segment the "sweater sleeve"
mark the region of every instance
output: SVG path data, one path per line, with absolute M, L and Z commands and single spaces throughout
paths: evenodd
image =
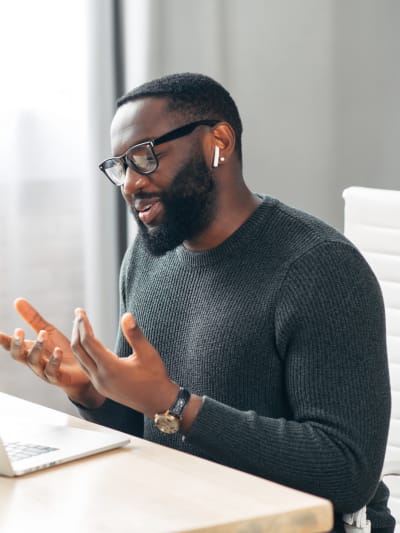
M 100 408 L 94 409 L 88 409 L 80 405 L 75 404 L 81 416 L 86 420 L 120 431 L 136 436 L 142 437 L 143 433 L 143 415 L 123 405 L 106 398 L 106 400 Z
M 188 442 L 201 447 L 217 461 L 295 488 L 325 497 L 332 501 L 337 512 L 351 512 L 360 508 L 373 496 L 379 480 L 384 457 L 390 414 L 390 390 L 385 339 L 385 321 L 382 297 L 377 281 L 364 259 L 349 243 L 331 242 L 316 246 L 291 264 L 281 285 L 275 311 L 275 342 L 283 367 L 283 377 L 292 415 L 286 419 L 264 417 L 253 411 L 240 411 L 207 397 L 187 437 Z

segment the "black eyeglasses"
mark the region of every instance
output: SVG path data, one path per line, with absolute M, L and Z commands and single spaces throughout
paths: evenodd
M 104 160 L 99 166 L 100 169 L 114 185 L 121 186 L 125 182 L 126 170 L 128 166 L 138 173 L 145 175 L 152 173 L 158 168 L 159 162 L 154 147 L 163 143 L 191 134 L 199 125 L 215 126 L 220 120 L 200 120 L 185 125 L 171 131 L 157 138 L 137 144 L 129 148 L 122 156 L 114 157 Z

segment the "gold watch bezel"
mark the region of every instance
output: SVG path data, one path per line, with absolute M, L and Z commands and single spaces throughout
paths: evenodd
M 154 416 L 154 423 L 159 430 L 164 433 L 169 434 L 173 434 L 178 432 L 180 427 L 181 419 L 175 415 L 171 414 L 168 409 L 165 413 L 159 413 Z

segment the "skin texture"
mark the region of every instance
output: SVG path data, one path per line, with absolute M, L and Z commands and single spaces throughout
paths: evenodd
M 122 331 L 132 349 L 132 353 L 129 357 L 121 359 L 98 340 L 83 309 L 76 309 L 71 340 L 41 316 L 37 310 L 26 300 L 19 298 L 15 303 L 15 308 L 37 335 L 36 340 L 26 340 L 24 330 L 18 329 L 11 335 L 0 333 L 0 345 L 10 352 L 12 358 L 28 367 L 42 379 L 62 389 L 73 400 L 87 408 L 96 408 L 101 406 L 106 397 L 130 407 L 150 417 L 169 408 L 175 399 L 179 388 L 169 377 L 159 354 L 145 337 L 131 314 L 125 314 L 121 319 Z M 193 154 L 203 159 L 213 176 L 215 189 L 214 208 L 208 224 L 182 243 L 189 249 L 196 251 L 211 249 L 219 245 L 243 224 L 256 208 L 259 202 L 243 182 L 240 163 L 234 151 L 235 136 L 229 124 L 220 121 L 215 127 L 201 126 L 188 136 L 160 145 L 156 150 L 160 163 L 158 169 L 150 175 L 141 175 L 128 168 L 126 174 L 126 179 L 121 192 L 132 211 L 141 195 L 153 198 L 168 190 L 181 168 L 189 168 Z M 146 98 L 122 105 L 117 111 L 111 126 L 111 143 L 113 155 L 122 155 L 132 145 L 161 135 L 187 122 L 185 118 L 169 112 L 164 98 Z M 190 428 L 201 406 L 202 399 L 193 393 L 184 414 L 181 429 L 184 433 Z M 146 229 L 150 232 L 156 230 L 163 219 L 166 210 L 161 201 L 157 208 L 157 216 Z M 218 168 L 212 168 L 215 146 L 219 147 L 221 160 Z

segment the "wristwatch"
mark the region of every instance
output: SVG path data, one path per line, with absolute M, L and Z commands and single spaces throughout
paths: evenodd
M 157 428 L 164 433 L 169 434 L 174 434 L 179 431 L 182 418 L 182 414 L 189 401 L 191 394 L 187 389 L 180 387 L 177 397 L 171 407 L 162 413 L 155 414 L 154 419 L 154 423 Z

